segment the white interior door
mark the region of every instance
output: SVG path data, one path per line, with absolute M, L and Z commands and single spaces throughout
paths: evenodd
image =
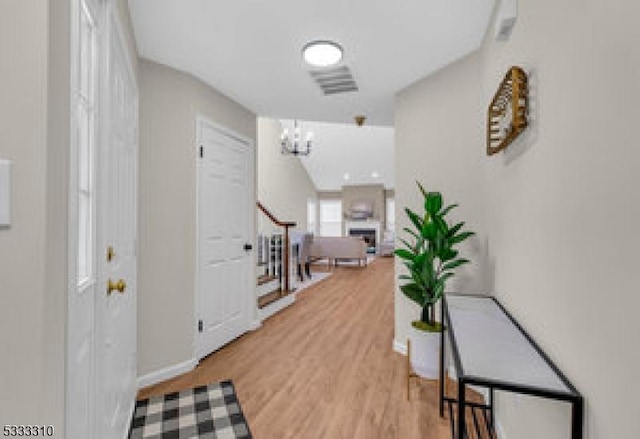
M 255 301 L 253 287 L 255 280 L 252 269 L 251 253 L 245 246 L 252 243 L 254 223 L 253 217 L 255 198 L 253 186 L 254 176 L 253 149 L 251 143 L 201 119 L 198 125 L 199 150 L 198 169 L 198 271 L 196 303 L 196 355 L 199 360 L 248 330 Z
M 105 74 L 104 136 L 99 157 L 100 184 L 98 188 L 98 207 L 100 228 L 98 238 L 98 253 L 101 266 L 97 299 L 98 334 L 97 339 L 97 395 L 99 400 L 96 437 L 109 439 L 126 437 L 137 390 L 136 379 L 136 315 L 137 279 L 136 274 L 137 240 L 137 160 L 138 92 L 136 82 L 114 4 L 111 2 L 107 20 Z

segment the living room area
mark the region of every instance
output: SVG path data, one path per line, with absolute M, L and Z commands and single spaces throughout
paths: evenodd
M 338 265 L 365 268 L 376 256 L 392 256 L 394 245 L 395 210 L 393 183 L 394 179 L 393 128 L 353 124 L 343 124 L 271 119 L 260 117 L 258 121 L 257 138 L 257 185 L 259 206 L 257 228 L 258 300 L 259 306 L 280 310 L 284 307 L 273 302 L 294 303 L 288 294 L 277 294 L 276 290 L 295 292 L 319 276 L 323 278 Z M 301 138 L 309 134 L 313 136 L 313 150 L 307 155 L 285 153 L 282 143 L 283 133 L 295 130 L 294 123 L 298 125 Z M 283 245 L 286 231 L 289 257 L 288 277 L 278 262 L 284 257 Z M 289 223 L 286 228 L 277 225 Z M 273 315 L 268 311 L 262 315 Z

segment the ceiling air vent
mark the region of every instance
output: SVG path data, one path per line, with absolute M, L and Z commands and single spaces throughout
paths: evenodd
M 346 66 L 339 66 L 341 67 L 334 68 L 310 71 L 310 75 L 323 91 L 324 95 L 330 95 L 355 91 L 358 91 L 358 87 L 349 68 Z

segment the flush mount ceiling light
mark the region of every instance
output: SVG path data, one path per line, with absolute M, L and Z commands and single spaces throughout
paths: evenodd
M 343 52 L 341 46 L 336 43 L 329 41 L 312 41 L 303 47 L 302 52 L 304 60 L 310 65 L 316 67 L 327 67 L 336 65 L 342 60 Z
M 349 173 L 345 173 L 343 176 L 344 181 L 345 180 L 349 180 L 350 178 L 350 177 Z
M 380 176 L 380 174 L 378 172 L 374 171 L 371 173 L 371 177 L 374 178 L 379 178 Z

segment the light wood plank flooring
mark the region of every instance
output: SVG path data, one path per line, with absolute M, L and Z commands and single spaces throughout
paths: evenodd
M 437 412 L 438 391 L 436 381 L 413 380 L 411 402 L 406 399 L 406 359 L 392 350 L 394 319 L 392 258 L 378 258 L 366 268 L 338 267 L 330 277 L 300 293 L 295 304 L 266 321 L 260 329 L 245 335 L 207 358 L 191 373 L 141 391 L 138 397 L 142 398 L 224 379 L 233 379 L 247 420 L 256 439 L 312 439 L 316 438 L 339 439 L 442 439 L 450 437 L 448 420 L 440 419 Z

